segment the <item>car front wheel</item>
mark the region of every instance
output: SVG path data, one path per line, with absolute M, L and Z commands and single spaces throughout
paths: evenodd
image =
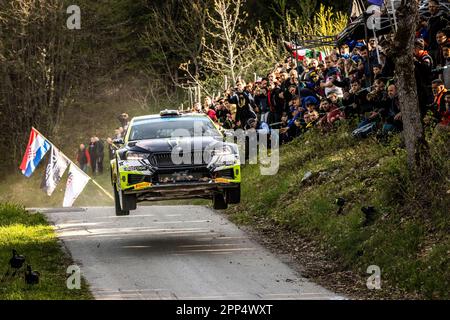
M 115 206 L 115 210 L 116 216 L 124 216 L 129 215 L 129 210 L 122 210 L 120 202 L 119 193 L 115 185 L 113 185 L 114 194 Z

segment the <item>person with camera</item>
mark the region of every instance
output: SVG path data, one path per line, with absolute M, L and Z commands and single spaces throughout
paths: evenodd
M 299 90 L 299 77 L 297 71 L 294 69 L 290 71 L 288 79 L 286 79 L 283 83 L 281 87 L 282 92 L 281 94 L 284 101 L 284 104 L 282 112 L 288 112 L 289 110 L 289 102 L 292 98 L 294 96 L 298 94 Z
M 366 89 L 362 89 L 360 80 L 354 79 L 351 83 L 351 88 L 349 92 L 345 92 L 343 98 L 342 103 L 344 107 L 344 112 L 346 117 L 350 118 L 359 116 L 361 118 L 364 112 L 364 108 L 367 108 L 367 95 L 368 93 Z
M 245 125 L 249 118 L 256 118 L 256 114 L 251 106 L 254 102 L 253 98 L 249 93 L 244 90 L 245 86 L 244 80 L 239 80 L 236 84 L 235 90 L 227 90 L 227 101 L 231 104 L 235 104 L 237 107 L 235 121 Z
M 229 115 L 230 113 L 229 109 L 226 108 L 224 99 L 223 98 L 219 100 L 217 104 L 216 111 L 217 118 L 219 122 L 219 123 L 224 124 L 228 117 L 228 113 Z
M 267 122 L 270 124 L 279 122 L 281 118 L 282 113 L 284 109 L 284 95 L 283 91 L 281 87 L 281 78 L 279 74 L 273 73 L 271 77 L 272 78 L 271 83 L 271 87 L 269 101 L 269 113 Z M 291 70 L 295 76 L 297 74 L 295 70 Z
M 345 115 L 343 111 L 334 103 L 328 98 L 323 98 L 321 101 L 320 105 L 320 109 L 326 114 L 317 121 L 318 125 L 322 130 L 323 131 L 328 131 L 332 129 L 335 122 L 341 119 L 345 119 Z
M 254 100 L 259 112 L 258 112 L 260 116 L 260 120 L 267 123 L 268 121 L 269 108 L 268 93 L 268 85 L 269 79 L 267 78 L 263 78 L 260 83 L 259 86 L 259 90 L 258 90 Z
M 373 90 L 367 94 L 367 106 L 364 111 L 363 120 L 358 124 L 357 128 L 353 131 L 353 135 L 359 137 L 365 137 L 369 134 L 376 131 L 381 119 L 382 114 L 385 109 L 388 98 L 387 93 L 385 89 L 385 79 L 381 78 L 374 81 Z
M 324 74 L 324 79 L 325 79 L 321 84 L 320 82 L 320 87 L 324 89 L 325 91 L 325 96 L 328 96 L 329 92 L 336 92 L 337 96 L 341 98 L 343 97 L 343 93 L 342 89 L 334 84 L 335 81 L 341 82 L 341 77 L 339 68 L 336 65 L 336 61 L 332 59 L 334 58 L 331 56 L 327 56 L 325 59 L 325 63 L 327 68 L 325 73 Z
M 281 127 L 280 134 L 287 134 L 291 139 L 296 137 L 300 135 L 304 130 L 305 125 L 304 116 L 305 112 L 307 112 L 307 105 L 312 104 L 317 105 L 318 101 L 315 97 L 311 96 L 303 97 L 305 98 L 300 98 L 300 96 L 294 96 L 290 103 L 290 111 L 291 117 L 287 124 L 287 125 Z
M 222 125 L 224 129 L 230 130 L 235 129 L 235 122 L 231 113 L 228 113 L 225 120 Z

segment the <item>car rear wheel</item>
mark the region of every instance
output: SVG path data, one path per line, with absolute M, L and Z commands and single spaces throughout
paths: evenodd
M 227 209 L 228 206 L 226 200 L 225 202 L 224 194 L 222 193 L 215 193 L 213 197 L 213 208 L 217 210 L 220 210 Z
M 113 185 L 114 194 L 115 206 L 115 210 L 116 216 L 124 216 L 129 215 L 129 210 L 122 210 L 120 203 L 119 193 L 115 185 Z
M 241 190 L 240 185 L 236 187 L 228 189 L 225 191 L 225 196 L 227 204 L 236 204 L 240 203 Z

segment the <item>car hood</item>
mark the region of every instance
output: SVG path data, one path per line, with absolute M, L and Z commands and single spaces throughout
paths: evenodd
M 224 144 L 219 137 L 208 137 L 202 136 L 200 137 L 186 137 L 174 138 L 160 139 L 142 140 L 137 142 L 132 146 L 129 147 L 129 150 L 134 150 L 143 152 L 146 151 L 152 153 L 161 153 L 172 152 L 173 148 L 177 147 L 188 148 L 193 151 L 198 151 L 213 147 L 218 147 Z

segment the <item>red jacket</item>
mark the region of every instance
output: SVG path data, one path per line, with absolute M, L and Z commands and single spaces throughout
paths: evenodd
M 218 121 L 215 110 L 211 109 L 209 109 L 207 113 L 208 117 L 215 122 L 217 122 Z
M 87 162 L 87 165 L 89 165 L 91 161 L 90 156 L 88 150 L 89 149 L 84 149 L 84 154 L 86 158 Z M 80 163 L 81 157 L 80 158 L 81 154 L 80 155 L 81 151 L 82 150 L 79 150 L 77 154 L 77 162 Z

